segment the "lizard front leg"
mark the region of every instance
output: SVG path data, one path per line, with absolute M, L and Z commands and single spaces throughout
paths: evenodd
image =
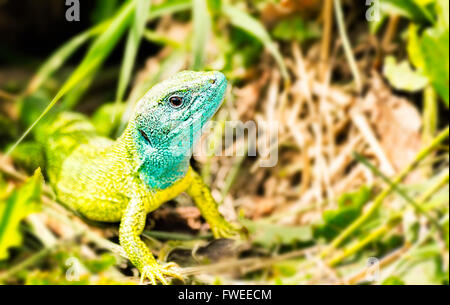
M 246 231 L 244 227 L 239 227 L 230 223 L 222 216 L 218 210 L 218 205 L 212 196 L 209 188 L 203 181 L 199 174 L 194 171 L 190 166 L 187 174 L 191 177 L 189 186 L 186 190 L 187 194 L 192 197 L 195 203 L 203 216 L 210 226 L 213 234 L 215 238 L 233 238 L 245 235 Z
M 141 274 L 141 284 L 147 277 L 153 285 L 158 280 L 163 284 L 168 284 L 164 276 L 170 276 L 182 279 L 181 275 L 177 271 L 177 265 L 174 263 L 169 263 L 165 265 L 158 264 L 154 257 L 144 242 L 140 239 L 140 235 L 145 227 L 146 213 L 144 202 L 137 198 L 133 198 L 129 203 L 123 214 L 120 225 L 119 234 L 119 240 L 121 245 L 127 254 L 130 261 L 137 267 Z

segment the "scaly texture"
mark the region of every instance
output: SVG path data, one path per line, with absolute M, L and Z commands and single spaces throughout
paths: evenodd
M 96 135 L 94 127 L 81 114 L 61 113 L 50 123 L 38 137 L 45 144 L 46 152 L 47 172 L 51 183 L 61 201 L 90 219 L 99 221 L 112 222 L 120 221 L 119 240 L 130 260 L 141 271 L 141 280 L 147 278 L 154 284 L 158 280 L 166 284 L 165 276 L 180 277 L 174 264 L 159 265 L 140 237 L 145 225 L 146 214 L 157 208 L 166 201 L 185 191 L 192 197 L 210 226 L 216 238 L 237 236 L 240 232 L 238 228 L 227 222 L 220 214 L 207 186 L 203 183 L 200 177 L 189 165 L 193 146 L 200 136 L 202 127 L 215 113 L 223 100 L 227 81 L 221 72 L 200 72 L 184 71 L 165 81 L 158 84 L 148 91 L 138 103 L 127 127 L 123 134 L 115 141 Z

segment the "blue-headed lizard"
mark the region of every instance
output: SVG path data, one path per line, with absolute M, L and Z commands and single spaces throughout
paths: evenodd
M 129 259 L 141 272 L 141 281 L 147 278 L 154 284 L 158 281 L 167 284 L 165 276 L 180 277 L 176 264 L 170 263 L 163 265 L 158 263 L 140 237 L 145 225 L 147 214 L 156 209 L 163 203 L 185 192 L 192 197 L 216 238 L 238 236 L 242 230 L 237 226 L 230 224 L 221 215 L 209 189 L 189 164 L 193 146 L 201 135 L 201 128 L 214 114 L 221 105 L 227 86 L 227 80 L 221 72 L 200 72 L 184 71 L 156 85 L 145 94 L 138 103 L 123 134 L 115 141 L 98 135 L 93 125 L 82 115 L 64 111 L 38 132 L 38 138 L 45 148 L 47 173 L 51 184 L 61 202 L 80 213 L 89 219 L 106 222 L 120 222 L 119 240 Z

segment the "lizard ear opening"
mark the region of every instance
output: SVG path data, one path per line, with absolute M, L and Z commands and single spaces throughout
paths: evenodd
M 146 140 L 149 145 L 152 145 L 151 141 L 148 137 L 146 133 L 141 129 L 139 129 L 139 131 L 142 137 Z

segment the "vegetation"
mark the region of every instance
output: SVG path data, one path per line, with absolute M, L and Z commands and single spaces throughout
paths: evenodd
M 139 284 L 136 269 L 123 257 L 117 238 L 118 226 L 83 220 L 60 204 L 45 180 L 45 163 L 30 133 L 49 113 L 58 109 L 79 111 L 90 116 L 100 134 L 114 138 L 121 133 L 136 102 L 154 84 L 180 70 L 220 70 L 228 77 L 230 90 L 223 105 L 214 118 L 218 122 L 208 136 L 208 152 L 193 158 L 192 165 L 199 169 L 226 217 L 239 221 L 249 229 L 249 241 L 213 240 L 198 210 L 183 195 L 148 216 L 145 240 L 160 260 L 176 261 L 180 266 L 188 284 L 372 284 L 449 284 L 449 278 L 449 2 L 444 0 L 373 1 L 367 7 L 364 1 L 328 0 L 141 0 L 115 1 L 97 0 L 81 4 L 81 22 L 70 23 L 64 20 L 64 1 L 42 3 L 46 14 L 35 13 L 37 20 L 45 19 L 48 11 L 54 11 L 67 29 L 77 28 L 73 35 L 48 35 L 56 47 L 37 55 L 27 51 L 23 43 L 32 49 L 41 44 L 26 33 L 11 42 L 3 32 L 11 30 L 0 22 L 0 230 L 0 284 Z M 237 138 L 231 147 L 222 147 L 226 121 L 278 122 L 278 143 L 269 149 L 277 151 L 278 161 L 274 167 L 260 167 L 264 152 L 260 151 L 255 157 L 235 153 L 248 142 L 247 137 Z M 0 20 L 14 13 L 14 0 L 0 3 Z M 56 27 L 49 22 L 43 32 L 54 33 Z M 34 25 L 24 18 L 18 21 L 29 29 Z

